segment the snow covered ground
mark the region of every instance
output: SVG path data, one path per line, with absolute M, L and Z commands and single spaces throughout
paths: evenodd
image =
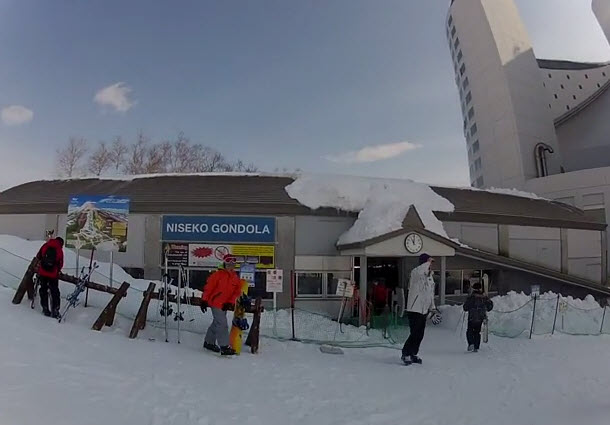
M 148 327 L 136 341 L 126 338 L 131 321 L 119 316 L 115 328 L 97 332 L 88 329 L 100 309 L 78 307 L 66 323 L 60 324 L 30 309 L 27 303 L 17 306 L 11 304 L 13 289 L 0 288 L 0 333 L 3 337 L 0 353 L 0 424 L 20 425 L 59 424 L 71 425 L 126 424 L 134 425 L 275 424 L 336 424 L 567 425 L 580 424 L 597 425 L 610 423 L 610 338 L 560 336 L 525 339 L 491 338 L 478 354 L 465 354 L 465 343 L 451 330 L 430 327 L 422 348 L 423 366 L 403 367 L 399 361 L 399 351 L 392 349 L 347 349 L 342 357 L 324 354 L 314 345 L 263 339 L 259 355 L 245 353 L 234 359 L 219 358 L 201 351 L 201 335 L 185 334 L 181 345 L 163 342 L 160 329 Z

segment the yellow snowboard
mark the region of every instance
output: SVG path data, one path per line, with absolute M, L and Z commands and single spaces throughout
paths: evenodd
M 246 310 L 244 306 L 240 304 L 241 297 L 236 301 L 232 325 L 229 337 L 230 346 L 235 350 L 236 354 L 240 354 L 242 347 L 242 336 L 243 330 L 247 329 L 247 321 L 245 317 Z M 247 297 L 249 288 L 248 282 L 242 279 L 241 284 L 242 295 Z

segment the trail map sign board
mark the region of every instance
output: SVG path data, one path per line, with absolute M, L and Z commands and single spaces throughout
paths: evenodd
M 267 270 L 266 275 L 266 292 L 273 293 L 283 292 L 283 269 L 271 269 L 271 270 Z
M 339 296 L 348 298 L 352 298 L 354 294 L 354 286 L 355 288 L 354 282 L 353 282 L 348 279 L 344 279 L 340 278 L 337 284 L 336 295 Z
M 66 246 L 78 249 L 93 249 L 102 251 L 127 252 L 128 221 L 130 198 L 114 196 L 99 196 L 75 195 L 70 198 L 66 227 Z

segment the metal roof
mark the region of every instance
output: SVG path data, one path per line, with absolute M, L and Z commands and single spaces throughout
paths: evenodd
M 203 175 L 165 175 L 135 178 L 128 180 L 106 179 L 100 178 L 45 181 L 36 181 L 17 186 L 0 193 L 0 214 L 60 214 L 66 212 L 69 198 L 76 194 L 97 195 L 118 195 L 127 196 L 131 198 L 130 212 L 142 214 L 225 214 L 357 216 L 355 212 L 342 211 L 331 208 L 312 210 L 288 196 L 284 188 L 294 181 L 294 177 L 257 175 Z M 600 219 L 586 216 L 583 211 L 562 203 L 475 190 L 432 186 L 432 190 L 449 200 L 456 207 L 453 213 L 436 212 L 437 217 L 443 221 L 455 221 L 522 225 L 527 226 L 558 227 L 597 230 L 604 230 L 607 224 Z

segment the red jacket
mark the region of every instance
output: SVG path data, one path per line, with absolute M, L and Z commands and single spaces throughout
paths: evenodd
M 43 259 L 48 248 L 52 247 L 55 248 L 57 256 L 55 266 L 51 271 L 43 269 L 41 264 L 39 264 L 38 269 L 38 275 L 44 277 L 52 279 L 58 279 L 59 274 L 63 267 L 64 261 L 62 246 L 57 239 L 51 239 L 42 246 L 39 251 L 36 257 L 40 261 Z
M 235 304 L 236 300 L 241 294 L 241 288 L 240 279 L 236 272 L 223 269 L 215 272 L 209 277 L 203 290 L 202 299 L 207 302 L 210 307 L 221 309 L 225 303 Z

